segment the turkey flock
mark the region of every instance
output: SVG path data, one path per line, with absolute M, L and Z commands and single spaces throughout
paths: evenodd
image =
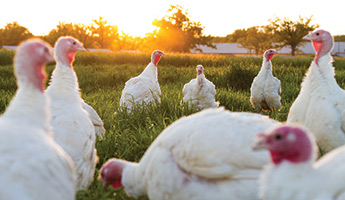
M 193 107 L 199 112 L 181 118 L 170 125 L 154 140 L 138 163 L 114 158 L 107 160 L 99 171 L 99 180 L 106 186 L 110 185 L 115 188 L 123 187 L 126 193 L 135 198 L 145 196 L 153 200 L 208 200 L 212 199 L 253 200 L 345 200 L 345 91 L 336 83 L 331 54 L 333 46 L 333 36 L 327 31 L 319 29 L 303 37 L 312 41 L 316 54 L 301 85 L 300 93 L 290 108 L 287 122 L 277 122 L 262 113 L 268 110 L 278 112 L 281 107 L 281 83 L 272 73 L 272 65 L 271 60 L 277 51 L 271 48 L 264 53 L 261 70 L 252 82 L 250 102 L 259 113 L 233 112 L 226 110 L 215 101 L 216 88 L 212 82 L 206 79 L 203 65 L 196 66 L 196 78 L 185 84 L 182 90 L 184 97 L 181 103 Z M 75 38 L 66 36 L 58 39 L 54 48 L 40 39 L 30 39 L 21 43 L 17 49 L 14 59 L 14 70 L 18 87 L 15 95 L 4 113 L 0 118 L 0 199 L 9 200 L 74 200 L 78 190 L 87 189 L 93 180 L 98 160 L 97 151 L 95 145 L 97 136 L 102 139 L 105 133 L 102 121 L 95 110 L 81 98 L 77 77 L 73 67 L 75 52 L 84 50 L 83 45 Z M 157 50 L 152 53 L 151 61 L 140 75 L 132 78 L 125 83 L 119 104 L 130 114 L 133 110 L 133 106 L 145 103 L 160 103 L 161 92 L 157 77 L 157 64 L 165 52 Z M 44 65 L 55 60 L 56 64 L 48 88 L 44 88 L 46 77 Z

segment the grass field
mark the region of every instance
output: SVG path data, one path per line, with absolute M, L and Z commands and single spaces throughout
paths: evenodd
M 146 105 L 148 112 L 144 112 L 139 106 L 134 114 L 128 114 L 119 108 L 119 100 L 124 84 L 128 79 L 141 73 L 149 62 L 150 54 L 102 53 L 82 52 L 77 54 L 76 61 L 74 67 L 77 73 L 83 99 L 95 109 L 103 120 L 106 130 L 105 139 L 97 141 L 96 146 L 99 158 L 94 181 L 88 190 L 78 192 L 77 199 L 89 200 L 94 199 L 130 199 L 122 189 L 115 190 L 111 188 L 103 189 L 101 182 L 97 180 L 98 170 L 107 159 L 115 157 L 133 161 L 139 161 L 146 149 L 161 131 L 174 121 L 185 115 L 193 114 L 195 110 L 181 106 L 180 102 L 183 97 L 182 91 L 183 85 L 196 76 L 195 68 L 197 64 L 203 64 L 206 78 L 213 82 L 216 86 L 217 91 L 216 98 L 220 105 L 231 111 L 255 112 L 249 102 L 251 82 L 261 68 L 262 58 L 201 55 L 190 55 L 168 54 L 162 57 L 158 65 L 158 77 L 162 93 L 160 105 Z M 265 113 L 272 118 L 281 121 L 285 121 L 290 107 L 299 92 L 300 84 L 311 61 L 311 57 L 304 58 L 300 57 L 292 58 L 275 57 L 272 61 L 273 65 L 273 74 L 282 81 L 282 109 L 278 112 L 271 112 Z M 0 112 L 3 112 L 15 93 L 16 83 L 13 74 L 12 62 L 13 52 L 0 50 Z M 345 59 L 337 58 L 334 63 L 338 84 L 345 89 Z M 54 65 L 50 65 L 46 67 L 48 75 L 52 72 Z M 117 112 L 116 117 L 113 112 Z

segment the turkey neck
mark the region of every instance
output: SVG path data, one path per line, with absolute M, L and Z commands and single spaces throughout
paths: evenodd
M 48 91 L 52 90 L 55 93 L 59 93 L 59 95 L 67 95 L 70 97 L 79 97 L 80 95 L 79 90 L 79 86 L 76 74 L 72 67 L 58 62 L 56 67 L 52 75 L 52 79 L 50 83 L 50 85 L 47 90 Z M 72 95 L 74 96 L 69 96 Z
M 333 88 L 334 87 L 338 88 L 339 86 L 336 81 L 337 80 L 333 77 L 335 76 L 334 69 L 331 63 L 333 58 L 329 55 L 331 54 L 327 54 L 319 58 L 317 64 L 315 59 L 312 63 L 307 73 L 306 77 L 308 77 L 305 82 L 309 81 L 313 87 L 314 89 L 320 85 L 320 84 L 325 85 L 325 84 Z
M 312 41 L 314 48 L 316 51 L 315 61 L 317 65 L 320 65 L 319 60 L 324 56 L 330 56 L 330 54 L 333 48 L 333 38 L 325 41 L 321 44 L 319 42 L 313 41 Z
M 272 65 L 271 61 L 266 59 L 265 57 L 261 68 L 261 69 L 259 73 L 267 73 L 272 74 Z
M 18 120 L 18 124 L 28 123 L 32 126 L 33 125 L 44 129 L 48 132 L 50 129 L 49 123 L 50 119 L 49 108 L 49 100 L 44 93 L 36 88 L 30 84 L 23 85 L 19 85 L 15 95 L 9 106 L 5 112 L 4 115 L 5 118 L 11 118 L 15 120 Z
M 158 80 L 157 75 L 157 67 L 151 62 L 150 62 L 141 74 L 141 76 L 150 77 L 150 78 L 153 77 L 155 81 L 156 80 L 157 81 Z
M 72 68 L 72 63 L 74 59 L 75 52 L 67 52 L 67 50 L 63 48 L 59 47 L 56 47 L 57 51 L 55 54 L 57 62 L 61 64 L 62 65 L 68 66 Z
M 17 77 L 17 82 L 18 88 L 24 87 L 29 84 L 35 87 L 41 91 L 42 93 L 44 89 L 44 83 L 46 78 L 46 74 L 44 70 L 44 65 L 37 63 L 34 58 L 29 57 L 25 57 L 21 58 L 18 55 L 15 59 L 14 63 L 15 69 L 14 68 L 16 79 Z M 25 70 L 32 68 L 33 71 L 27 71 Z
M 204 86 L 203 85 L 204 79 L 205 79 L 205 75 L 203 74 L 199 74 L 201 75 L 197 75 L 197 82 L 200 87 Z
M 123 170 L 122 176 L 122 180 L 121 181 L 124 188 L 127 193 L 136 198 L 137 198 L 146 194 L 145 190 L 145 186 L 143 182 L 145 178 L 145 169 L 139 167 L 138 163 L 129 162 L 127 161 L 123 161 L 125 166 Z

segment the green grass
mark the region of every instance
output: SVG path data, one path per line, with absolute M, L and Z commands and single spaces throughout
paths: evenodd
M 148 147 L 161 131 L 173 122 L 183 116 L 197 111 L 180 105 L 183 96 L 182 91 L 183 85 L 196 76 L 195 68 L 197 64 L 202 64 L 205 68 L 205 76 L 215 84 L 217 89 L 216 100 L 227 109 L 233 111 L 255 112 L 249 102 L 251 82 L 261 68 L 262 58 L 203 55 L 190 55 L 168 54 L 163 57 L 158 66 L 158 77 L 162 92 L 161 103 L 157 106 L 150 104 L 143 107 L 138 106 L 133 114 L 129 114 L 118 107 L 120 96 L 125 83 L 128 79 L 141 73 L 150 60 L 150 54 L 100 53 L 85 52 L 77 54 L 75 67 L 78 77 L 83 99 L 95 109 L 103 120 L 106 130 L 105 139 L 97 141 L 96 146 L 99 158 L 94 181 L 88 190 L 78 192 L 77 199 L 83 200 L 100 199 L 130 199 L 122 189 L 115 190 L 111 188 L 103 189 L 101 182 L 97 180 L 98 172 L 101 166 L 107 159 L 115 157 L 138 162 Z M 273 62 L 273 74 L 282 81 L 282 109 L 278 112 L 266 112 L 270 117 L 280 121 L 285 121 L 290 107 L 299 92 L 301 81 L 313 58 L 288 58 L 274 57 Z M 15 93 L 16 85 L 11 62 L 13 54 L 5 51 L 0 51 L 0 112 L 3 112 Z M 336 59 L 335 64 L 337 81 L 341 87 L 345 88 L 345 59 Z M 45 67 L 49 76 L 52 72 L 54 65 Z

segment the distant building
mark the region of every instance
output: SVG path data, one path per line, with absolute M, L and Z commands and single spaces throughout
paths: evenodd
M 212 44 L 216 47 L 215 49 L 207 46 L 205 45 L 197 45 L 197 49 L 201 49 L 203 54 L 222 54 L 231 55 L 246 54 L 250 54 L 250 50 L 245 48 L 241 47 L 241 45 L 236 43 L 216 43 Z M 190 51 L 192 52 L 190 53 L 200 53 L 198 50 L 194 49 Z
M 107 49 L 98 49 L 88 48 L 87 51 L 96 52 L 113 52 L 111 50 Z
M 121 50 L 118 52 L 131 53 L 141 53 L 141 51 L 137 50 Z
M 197 45 L 197 48 L 192 50 L 191 53 L 201 53 L 195 49 L 201 49 L 203 54 L 213 54 L 234 55 L 250 55 L 254 54 L 254 53 L 253 49 L 252 52 L 248 49 L 241 47 L 241 45 L 236 43 L 215 43 L 213 44 L 217 47 L 214 49 L 205 45 Z M 295 53 L 297 54 L 315 54 L 315 51 L 311 43 L 312 42 L 307 42 L 303 44 L 305 45 L 304 46 L 300 46 L 298 47 L 299 51 Z M 336 42 L 335 41 L 334 46 L 332 53 L 334 55 L 345 55 L 345 42 Z M 291 48 L 288 46 L 286 46 L 277 51 L 279 52 L 278 53 L 283 55 L 287 55 L 291 54 Z

